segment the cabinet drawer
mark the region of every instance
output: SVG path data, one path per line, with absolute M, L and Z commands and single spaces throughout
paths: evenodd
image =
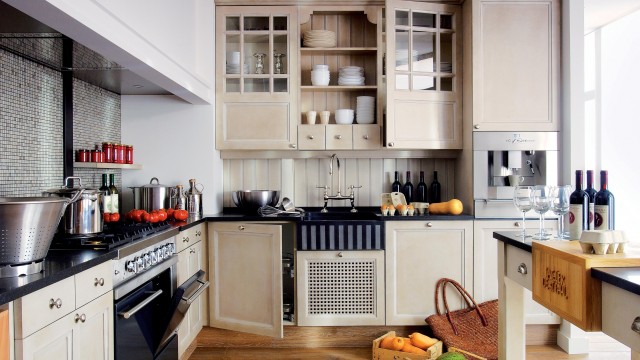
M 206 234 L 205 228 L 204 224 L 199 224 L 181 232 L 176 236 L 176 252 L 178 253 L 182 251 L 192 245 L 202 240 Z
M 353 132 L 353 126 L 345 125 L 326 125 L 326 149 L 331 150 L 351 150 L 353 146 L 352 136 Z
M 602 282 L 602 331 L 612 337 L 629 347 L 634 351 L 640 352 L 640 333 L 633 331 L 631 327 L 636 318 L 640 316 L 640 296 L 632 293 L 613 285 Z
M 113 265 L 112 261 L 108 261 L 100 265 L 99 265 L 75 275 L 76 297 L 76 306 L 80 307 L 86 304 L 92 300 L 113 289 L 113 278 L 112 274 L 113 270 Z
M 14 313 L 15 319 L 15 338 L 20 339 L 25 338 L 39 329 L 71 312 L 76 308 L 75 301 L 75 294 L 74 277 L 70 277 L 32 293 L 21 298 L 15 301 Z
M 508 277 L 522 286 L 531 291 L 532 289 L 532 273 L 533 269 L 532 264 L 532 255 L 531 253 L 513 246 L 507 246 L 506 272 Z
M 298 125 L 298 146 L 300 150 L 325 150 L 325 125 Z
M 354 125 L 353 130 L 353 149 L 358 150 L 377 149 L 381 148 L 381 131 L 379 125 Z

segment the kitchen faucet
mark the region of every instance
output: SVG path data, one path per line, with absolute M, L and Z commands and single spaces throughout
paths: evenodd
M 328 200 L 350 200 L 352 209 L 349 211 L 353 212 L 357 212 L 354 203 L 355 198 L 354 189 L 363 187 L 351 185 L 347 188 L 351 190 L 349 195 L 342 195 L 341 191 L 340 161 L 336 154 L 333 154 L 330 159 L 329 170 L 329 174 L 331 179 L 331 183 L 333 183 L 333 163 L 335 158 L 337 168 L 338 184 L 337 195 L 329 195 L 328 190 L 331 186 L 317 186 L 317 188 L 323 188 L 324 190 L 323 198 L 324 202 L 324 208 L 320 211 L 324 213 L 328 212 L 327 208 Z

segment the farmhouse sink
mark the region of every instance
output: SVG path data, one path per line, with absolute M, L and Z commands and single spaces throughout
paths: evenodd
M 303 215 L 302 220 L 309 221 L 314 221 L 318 220 L 327 221 L 351 221 L 360 220 L 358 221 L 367 220 L 379 220 L 379 217 L 373 212 L 368 211 L 348 212 L 343 211 L 341 212 L 308 212 Z
M 346 211 L 330 211 L 326 213 L 318 212 L 307 212 L 297 227 L 298 231 L 297 238 L 297 249 L 302 251 L 325 250 L 384 250 L 384 230 L 385 222 L 380 220 L 376 213 L 369 211 L 361 211 L 353 213 Z

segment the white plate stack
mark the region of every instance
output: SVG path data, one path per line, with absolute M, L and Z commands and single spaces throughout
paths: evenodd
M 228 52 L 226 60 L 226 74 L 240 74 L 240 52 Z M 249 72 L 249 64 L 245 63 L 243 67 L 244 70 L 243 73 L 248 74 Z
M 364 71 L 362 67 L 352 66 L 347 66 L 339 69 L 338 85 L 349 86 L 361 86 L 365 85 Z
M 359 124 L 373 124 L 375 119 L 374 117 L 375 111 L 375 98 L 372 96 L 358 96 L 356 104 L 356 122 Z
M 303 33 L 303 47 L 336 47 L 337 43 L 336 33 L 332 31 L 324 30 L 308 30 Z
M 330 73 L 328 65 L 318 64 L 313 66 L 311 73 L 311 82 L 313 86 L 325 86 L 329 85 L 330 79 Z
M 450 62 L 441 62 L 440 69 L 441 72 L 451 73 L 452 71 L 452 63 Z

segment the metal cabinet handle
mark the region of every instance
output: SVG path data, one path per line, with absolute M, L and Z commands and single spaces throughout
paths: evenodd
M 429 222 L 425 225 L 428 227 L 433 227 L 433 224 L 430 222 Z
M 184 242 L 188 243 L 189 241 L 189 237 L 183 237 L 183 242 Z
M 101 279 L 95 278 L 94 281 L 94 286 L 104 286 L 105 281 L 104 278 L 99 278 Z
M 515 227 L 520 227 L 521 225 L 519 224 L 521 223 L 516 221 L 514 224 Z
M 190 251 L 190 253 L 196 253 L 196 250 L 193 248 L 191 248 Z
M 336 134 L 335 139 L 340 140 L 342 139 L 342 135 L 337 135 Z
M 297 148 L 297 145 L 295 144 L 290 144 L 290 146 L 289 144 L 290 148 L 295 149 Z
M 196 231 L 195 235 L 199 237 L 200 235 L 201 237 L 201 231 Z
M 59 298 L 58 297 L 55 301 L 52 297 L 49 302 L 49 306 L 52 310 L 53 307 L 59 308 L 57 309 L 61 308 L 62 304 L 62 300 Z
M 394 142 L 392 142 L 388 143 L 389 148 L 390 147 L 393 147 L 394 146 Z
M 635 318 L 631 326 L 631 330 L 635 332 L 640 333 L 640 316 L 639 316 Z
M 363 139 L 368 140 L 369 138 L 368 134 L 364 134 L 366 135 L 363 135 Z
M 343 257 L 343 253 L 341 252 L 340 251 L 337 255 L 337 257 Z
M 517 271 L 519 273 L 525 275 L 528 273 L 526 264 L 522 263 L 518 266 Z
M 74 320 L 77 324 L 79 321 L 83 323 L 86 321 L 86 316 L 83 312 L 83 314 L 77 314 L 76 312 L 74 319 Z
M 126 319 L 128 319 L 139 311 L 147 305 L 152 301 L 163 293 L 163 291 L 162 290 L 158 290 L 137 305 L 128 311 L 118 313 L 118 315 L 123 317 Z
M 313 140 L 314 138 L 314 136 L 313 135 L 309 135 L 308 138 L 309 140 Z
M 187 306 L 193 303 L 200 295 L 205 289 L 207 289 L 210 283 L 207 281 L 196 280 L 202 285 L 189 299 L 183 297 L 182 300 L 186 302 Z
M 474 129 L 480 129 L 480 125 L 476 124 L 475 126 L 474 124 Z
M 242 231 L 245 230 L 245 227 L 241 225 L 239 227 L 238 225 L 238 230 Z

